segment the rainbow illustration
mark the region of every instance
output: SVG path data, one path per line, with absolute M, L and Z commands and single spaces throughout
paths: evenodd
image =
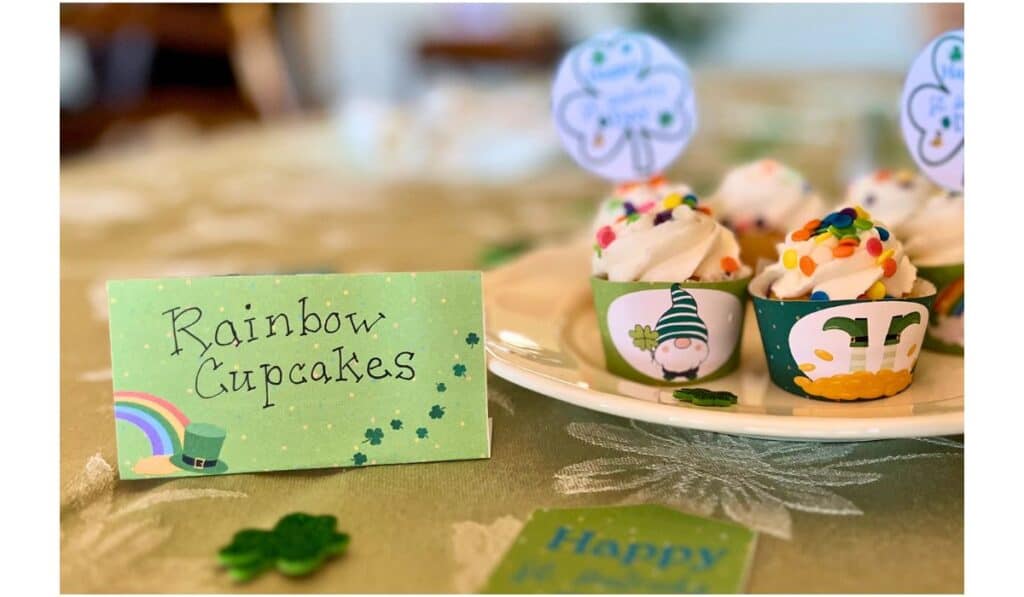
M 933 306 L 933 310 L 937 315 L 955 317 L 962 317 L 964 305 L 964 281 L 962 277 L 943 288 L 936 298 Z
M 150 443 L 153 456 L 169 456 L 181 451 L 185 429 L 190 421 L 175 405 L 164 399 L 144 392 L 126 391 L 114 392 L 114 405 L 115 419 L 124 421 L 137 427 L 146 435 Z

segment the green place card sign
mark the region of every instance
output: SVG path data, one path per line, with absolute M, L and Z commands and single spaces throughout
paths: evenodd
M 755 534 L 744 527 L 692 516 L 656 504 L 624 507 L 542 510 L 535 512 L 490 579 L 483 592 L 492 593 L 734 593 L 742 591 L 755 541 Z
M 348 275 L 232 276 L 206 278 L 113 281 L 108 283 L 114 402 L 120 476 L 126 479 L 484 458 L 490 457 L 480 275 L 477 271 Z

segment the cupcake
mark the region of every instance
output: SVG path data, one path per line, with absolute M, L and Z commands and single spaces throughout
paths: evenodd
M 934 190 L 931 184 L 922 176 L 907 170 L 898 170 L 894 172 L 882 168 L 856 180 L 848 187 L 844 205 L 850 207 L 858 205 L 872 213 L 874 217 L 890 226 L 897 235 L 901 232 L 900 228 L 907 219 L 920 208 Z
M 763 159 L 734 168 L 726 175 L 709 203 L 716 214 L 724 224 L 735 232 L 741 247 L 741 257 L 744 262 L 757 266 L 760 260 L 774 261 L 777 257 L 776 246 L 783 238 L 786 231 L 798 226 L 825 210 L 824 203 L 800 173 L 772 159 Z
M 716 221 L 686 185 L 666 185 L 639 205 L 630 200 L 603 205 L 597 219 L 592 260 L 592 286 L 607 367 L 613 373 L 635 381 L 678 385 L 712 379 L 729 373 L 739 365 L 739 344 L 750 268 L 742 264 L 738 244 L 733 233 Z
M 938 290 L 932 309 L 924 347 L 937 351 L 955 354 L 963 354 L 964 338 L 963 323 L 964 280 L 963 195 L 958 192 L 942 192 L 932 196 L 903 224 L 901 231 L 907 254 L 918 267 L 918 276 L 932 282 Z
M 788 235 L 778 247 L 780 258 L 751 281 L 750 289 L 771 377 L 776 385 L 797 395 L 832 400 L 874 399 L 894 395 L 909 386 L 928 324 L 930 307 L 935 295 L 935 285 L 919 277 L 904 247 L 884 223 L 875 220 L 860 206 L 843 208 L 820 219 L 812 219 Z

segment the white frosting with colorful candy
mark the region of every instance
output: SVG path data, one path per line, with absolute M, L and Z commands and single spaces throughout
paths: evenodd
M 778 245 L 779 261 L 766 268 L 764 274 L 770 282 L 771 293 L 778 298 L 793 299 L 808 297 L 812 300 L 878 299 L 888 297 L 903 297 L 909 294 L 917 277 L 917 270 L 906 255 L 903 246 L 881 222 L 873 221 L 868 213 L 858 206 L 831 213 L 821 220 L 815 219 L 787 235 L 786 240 Z
M 696 196 L 688 185 L 679 183 L 668 183 L 663 176 L 657 176 L 645 182 L 621 184 L 616 187 L 612 195 L 605 199 L 599 208 L 592 227 L 594 233 L 603 226 L 614 224 L 624 213 L 627 204 L 633 209 L 645 213 L 653 209 L 662 209 L 661 205 L 666 196 L 675 194 L 681 197 L 693 196 L 696 202 Z
M 749 275 L 750 270 L 739 262 L 739 247 L 734 235 L 715 220 L 707 208 L 697 205 L 697 197 L 691 192 L 680 194 L 678 189 L 689 190 L 685 185 L 666 187 L 677 190 L 667 193 L 656 201 L 635 205 L 629 201 L 602 206 L 602 213 L 598 217 L 592 263 L 593 274 L 614 281 L 680 282 L 689 280 L 716 281 L 741 278 Z
M 941 192 L 931 197 L 909 218 L 903 224 L 900 230 L 906 252 L 914 263 L 920 266 L 931 266 L 959 264 L 964 262 L 964 254 L 963 195 L 958 192 Z
M 824 203 L 801 174 L 773 159 L 763 159 L 734 168 L 728 172 L 709 202 L 712 209 L 727 226 L 741 234 L 749 230 L 788 230 L 825 211 Z
M 844 206 L 851 207 L 858 205 L 869 212 L 876 218 L 892 227 L 894 231 L 902 236 L 900 228 L 909 217 L 916 212 L 934 190 L 933 186 L 922 176 L 907 170 L 892 171 L 881 169 L 856 180 L 848 187 Z

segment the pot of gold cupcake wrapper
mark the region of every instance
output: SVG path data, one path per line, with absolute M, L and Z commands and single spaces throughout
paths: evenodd
M 780 259 L 757 274 L 749 288 L 772 382 L 786 391 L 806 397 L 839 401 L 866 400 L 893 396 L 910 386 L 929 323 L 929 312 L 935 297 L 935 285 L 919 276 L 901 241 L 859 205 L 844 208 L 807 222 L 789 234 L 779 247 Z
M 962 263 L 953 265 L 931 266 L 918 266 L 918 276 L 932 282 L 938 290 L 931 310 L 929 323 L 924 343 L 925 348 L 942 353 L 963 355 L 964 345 L 963 311 L 964 307 L 964 267 Z
M 613 282 L 601 277 L 593 276 L 591 283 L 607 369 L 618 376 L 643 383 L 679 386 L 716 379 L 735 371 L 739 365 L 740 347 L 749 277 L 717 282 Z
M 883 298 L 875 300 L 783 300 L 768 297 L 769 279 L 759 275 L 749 286 L 771 380 L 780 388 L 803 397 L 841 401 L 876 399 L 894 395 L 906 389 L 911 384 L 915 367 L 928 330 L 929 312 L 935 297 L 934 284 L 919 278 L 908 298 Z

